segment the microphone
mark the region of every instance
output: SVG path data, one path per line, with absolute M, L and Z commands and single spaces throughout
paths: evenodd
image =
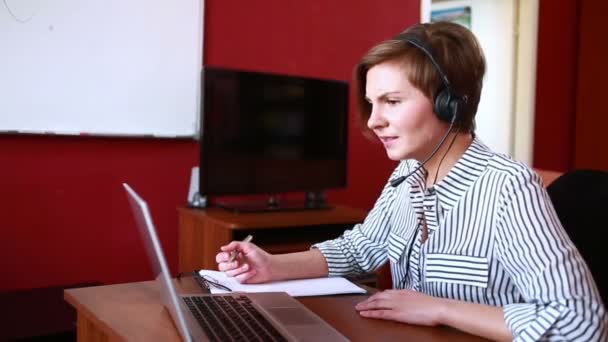
M 402 176 L 389 180 L 392 187 L 396 187 L 398 186 L 409 177 L 415 173 L 427 163 L 438 151 L 440 147 L 441 147 L 452 130 L 456 118 L 455 114 L 452 119 L 449 127 L 445 134 L 439 143 L 428 157 L 417 167 L 413 171 L 406 175 Z
M 418 168 L 411 173 L 406 176 L 401 176 L 394 179 L 392 179 L 389 181 L 392 187 L 396 187 L 398 186 L 410 176 L 410 175 L 418 170 Z

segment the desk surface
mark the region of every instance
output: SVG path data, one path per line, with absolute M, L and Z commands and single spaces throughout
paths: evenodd
M 140 282 L 65 290 L 64 298 L 77 309 L 79 319 L 79 342 L 87 336 L 85 329 L 97 329 L 110 340 L 120 340 L 149 341 L 153 340 L 172 341 L 180 340 L 169 315 L 160 304 L 160 294 L 155 281 Z M 333 326 L 352 341 L 368 341 L 372 338 L 376 340 L 455 341 L 483 341 L 483 339 L 444 327 L 433 328 L 408 325 L 394 322 L 361 318 L 354 309 L 354 305 L 366 297 L 362 295 L 341 295 L 339 296 L 311 297 L 298 298 L 302 303 Z M 189 277 L 174 281 L 180 293 L 201 293 L 200 287 Z

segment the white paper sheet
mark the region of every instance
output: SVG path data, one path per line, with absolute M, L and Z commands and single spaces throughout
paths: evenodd
M 296 280 L 282 281 L 260 284 L 241 284 L 234 277 L 229 277 L 223 272 L 208 270 L 200 270 L 199 273 L 202 277 L 206 277 L 223 285 L 229 288 L 234 292 L 285 292 L 294 297 L 358 293 L 365 293 L 367 291 L 342 277 L 328 277 Z M 226 291 L 210 286 L 211 293 L 226 293 Z

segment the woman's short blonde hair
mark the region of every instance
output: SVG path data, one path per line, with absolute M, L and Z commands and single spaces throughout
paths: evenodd
M 458 24 L 447 22 L 439 22 L 413 25 L 400 34 L 414 35 L 430 49 L 434 58 L 449 81 L 452 94 L 465 99 L 458 109 L 458 120 L 453 124 L 462 132 L 474 132 L 475 126 L 474 120 L 479 103 L 486 66 L 484 54 L 477 40 L 471 31 Z M 418 89 L 434 103 L 435 96 L 444 86 L 441 76 L 429 58 L 422 50 L 406 41 L 396 38 L 384 41 L 370 49 L 362 58 L 356 67 L 354 72 L 357 101 L 364 130 L 367 130 L 366 123 L 371 113 L 371 105 L 366 99 L 366 80 L 369 69 L 378 64 L 388 61 L 396 61 L 403 64 L 403 69 L 409 82 Z

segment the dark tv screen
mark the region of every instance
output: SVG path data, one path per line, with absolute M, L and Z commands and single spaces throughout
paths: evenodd
M 275 194 L 299 191 L 321 191 L 332 188 L 346 187 L 347 164 L 348 108 L 348 83 L 344 81 L 321 79 L 210 67 L 204 67 L 202 74 L 201 136 L 199 189 L 202 196 L 219 195 Z

